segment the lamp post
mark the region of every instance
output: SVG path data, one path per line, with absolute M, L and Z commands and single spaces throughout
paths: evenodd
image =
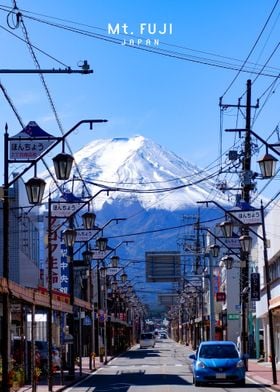
M 53 305 L 52 301 L 53 273 L 52 241 L 53 230 L 52 229 L 52 214 L 51 216 L 52 201 L 49 193 L 48 204 L 48 284 L 49 302 L 49 306 L 47 314 L 47 324 L 48 346 L 48 388 L 49 392 L 53 391 L 53 377 L 52 348 L 52 342 L 53 338 L 52 333 L 52 321 Z M 57 179 L 66 181 L 69 177 L 71 172 L 73 161 L 74 160 L 72 156 L 63 152 L 55 157 L 53 159 L 54 166 Z M 29 202 L 31 196 L 34 192 L 28 191 L 29 186 L 27 182 L 26 185 Z
M 63 234 L 63 239 L 67 247 L 68 251 L 69 276 L 69 282 L 70 304 L 72 307 L 72 313 L 68 315 L 68 320 L 69 332 L 73 339 L 70 345 L 69 366 L 69 377 L 74 379 L 75 375 L 75 351 L 76 349 L 74 333 L 74 276 L 73 253 L 73 249 L 76 237 L 76 231 L 73 227 L 73 222 L 74 221 L 70 220 L 70 227 L 63 231 L 62 236 Z
M 209 259 L 209 278 L 210 286 L 209 284 L 210 291 L 209 289 L 210 303 L 210 340 L 215 340 L 215 326 L 216 322 L 215 317 L 214 293 L 214 289 L 213 270 L 213 258 L 217 258 L 219 254 L 220 247 L 216 245 L 213 245 L 209 247 L 208 257 Z
M 92 268 L 91 262 L 92 264 L 92 252 L 87 245 L 87 249 L 82 253 L 83 259 L 88 266 L 89 270 L 89 301 L 91 304 L 91 318 L 92 326 L 91 331 L 90 346 L 89 363 L 89 367 L 92 371 L 93 367 L 93 358 L 95 351 L 95 314 L 94 310 L 93 289 Z

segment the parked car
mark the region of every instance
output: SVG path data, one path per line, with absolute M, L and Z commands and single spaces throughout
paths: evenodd
M 166 333 L 165 332 L 161 332 L 163 333 L 160 333 L 160 339 L 167 339 L 168 337 Z
M 206 342 L 201 342 L 195 354 L 190 355 L 189 358 L 193 360 L 192 370 L 193 372 L 193 382 L 195 386 L 199 386 L 203 384 L 212 383 L 225 383 L 229 382 L 234 383 L 240 386 L 245 386 L 245 365 L 239 354 L 235 343 L 231 341 L 208 341 Z
M 140 338 L 140 348 L 145 348 L 154 347 L 155 345 L 155 339 L 156 341 L 154 334 L 151 332 L 143 332 L 145 333 L 141 333 Z

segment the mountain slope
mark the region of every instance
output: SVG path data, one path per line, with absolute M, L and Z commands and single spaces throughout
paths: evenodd
M 83 177 L 87 183 L 87 187 L 93 195 L 98 192 L 98 187 L 119 188 L 121 192 L 111 191 L 109 197 L 101 195 L 94 200 L 95 210 L 101 210 L 105 202 L 112 203 L 114 199 L 124 199 L 129 203 L 138 200 L 144 209 L 163 209 L 171 211 L 180 210 L 190 205 L 194 206 L 198 200 L 203 200 L 213 196 L 213 191 L 216 195 L 215 180 L 205 179 L 208 174 L 190 163 L 186 162 L 175 154 L 165 149 L 154 142 L 141 136 L 136 136 L 130 139 L 120 138 L 105 140 L 94 140 L 75 154 L 75 160 L 78 165 Z M 74 186 L 74 194 L 79 195 L 84 191 L 82 183 L 77 181 Z M 74 170 L 74 176 L 78 172 Z M 221 198 L 225 197 L 221 193 Z
M 198 200 L 213 200 L 219 192 L 219 203 L 226 203 L 224 194 L 216 190 L 214 179 L 206 179 L 209 175 L 190 163 L 186 162 L 175 154 L 165 149 L 154 142 L 141 136 L 136 136 L 129 139 L 120 138 L 107 140 L 94 140 L 75 154 L 75 160 L 79 166 L 79 170 L 86 183 L 87 191 L 81 180 L 68 181 L 69 191 L 73 192 L 75 196 L 85 196 L 87 192 L 94 196 L 102 189 L 113 189 L 108 195 L 104 192 L 98 194 L 93 200 L 93 207 L 97 215 L 96 223 L 100 228 L 113 218 L 126 218 L 117 224 L 111 223 L 102 231 L 102 235 L 108 238 L 108 245 L 113 248 L 117 248 L 117 253 L 121 258 L 121 266 L 130 264 L 126 269 L 129 277 L 133 280 L 137 294 L 152 308 L 158 307 L 158 294 L 166 291 L 166 283 L 146 283 L 145 270 L 145 251 L 183 251 L 178 245 L 179 236 L 185 231 L 182 219 L 183 215 L 198 216 Z M 202 221 L 214 216 L 222 216 L 222 211 L 217 212 L 210 208 L 204 210 Z M 125 240 L 135 241 L 128 246 L 117 247 Z M 48 177 L 44 176 L 47 181 L 53 181 Z M 174 284 L 169 283 L 169 291 Z M 74 169 L 74 180 L 77 173 Z M 145 289 L 141 288 L 145 283 Z

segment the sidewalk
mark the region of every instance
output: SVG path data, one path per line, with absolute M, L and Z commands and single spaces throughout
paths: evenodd
M 89 369 L 89 357 L 82 357 L 82 364 L 81 375 L 80 372 L 80 368 L 76 366 L 75 371 L 75 378 L 70 380 L 67 377 L 69 371 L 64 371 L 63 374 L 59 371 L 54 374 L 53 379 L 53 389 L 52 387 L 53 392 L 57 392 L 62 391 L 68 387 L 76 383 L 80 380 L 86 377 L 96 371 L 100 367 L 104 366 L 104 362 L 100 362 L 100 358 L 98 357 L 95 358 L 95 368 L 92 370 Z M 39 380 L 38 384 L 36 388 L 36 392 L 48 392 L 48 382 L 47 378 L 43 378 L 45 379 Z M 16 392 L 31 392 L 32 390 L 31 385 L 26 385 L 22 387 Z M 108 357 L 106 362 L 109 362 L 113 357 Z
M 277 364 L 276 368 L 277 372 L 277 385 L 273 385 L 272 368 L 271 363 L 269 362 L 258 362 L 257 360 L 253 359 L 249 359 L 248 366 L 248 370 L 246 374 L 247 377 L 255 382 L 259 384 L 264 384 L 262 385 L 268 386 L 272 389 L 276 391 L 280 391 L 280 364 Z

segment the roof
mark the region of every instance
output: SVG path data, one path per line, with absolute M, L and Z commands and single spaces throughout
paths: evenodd
M 226 345 L 230 344 L 234 345 L 236 344 L 232 341 L 204 341 L 199 344 L 201 345 Z

